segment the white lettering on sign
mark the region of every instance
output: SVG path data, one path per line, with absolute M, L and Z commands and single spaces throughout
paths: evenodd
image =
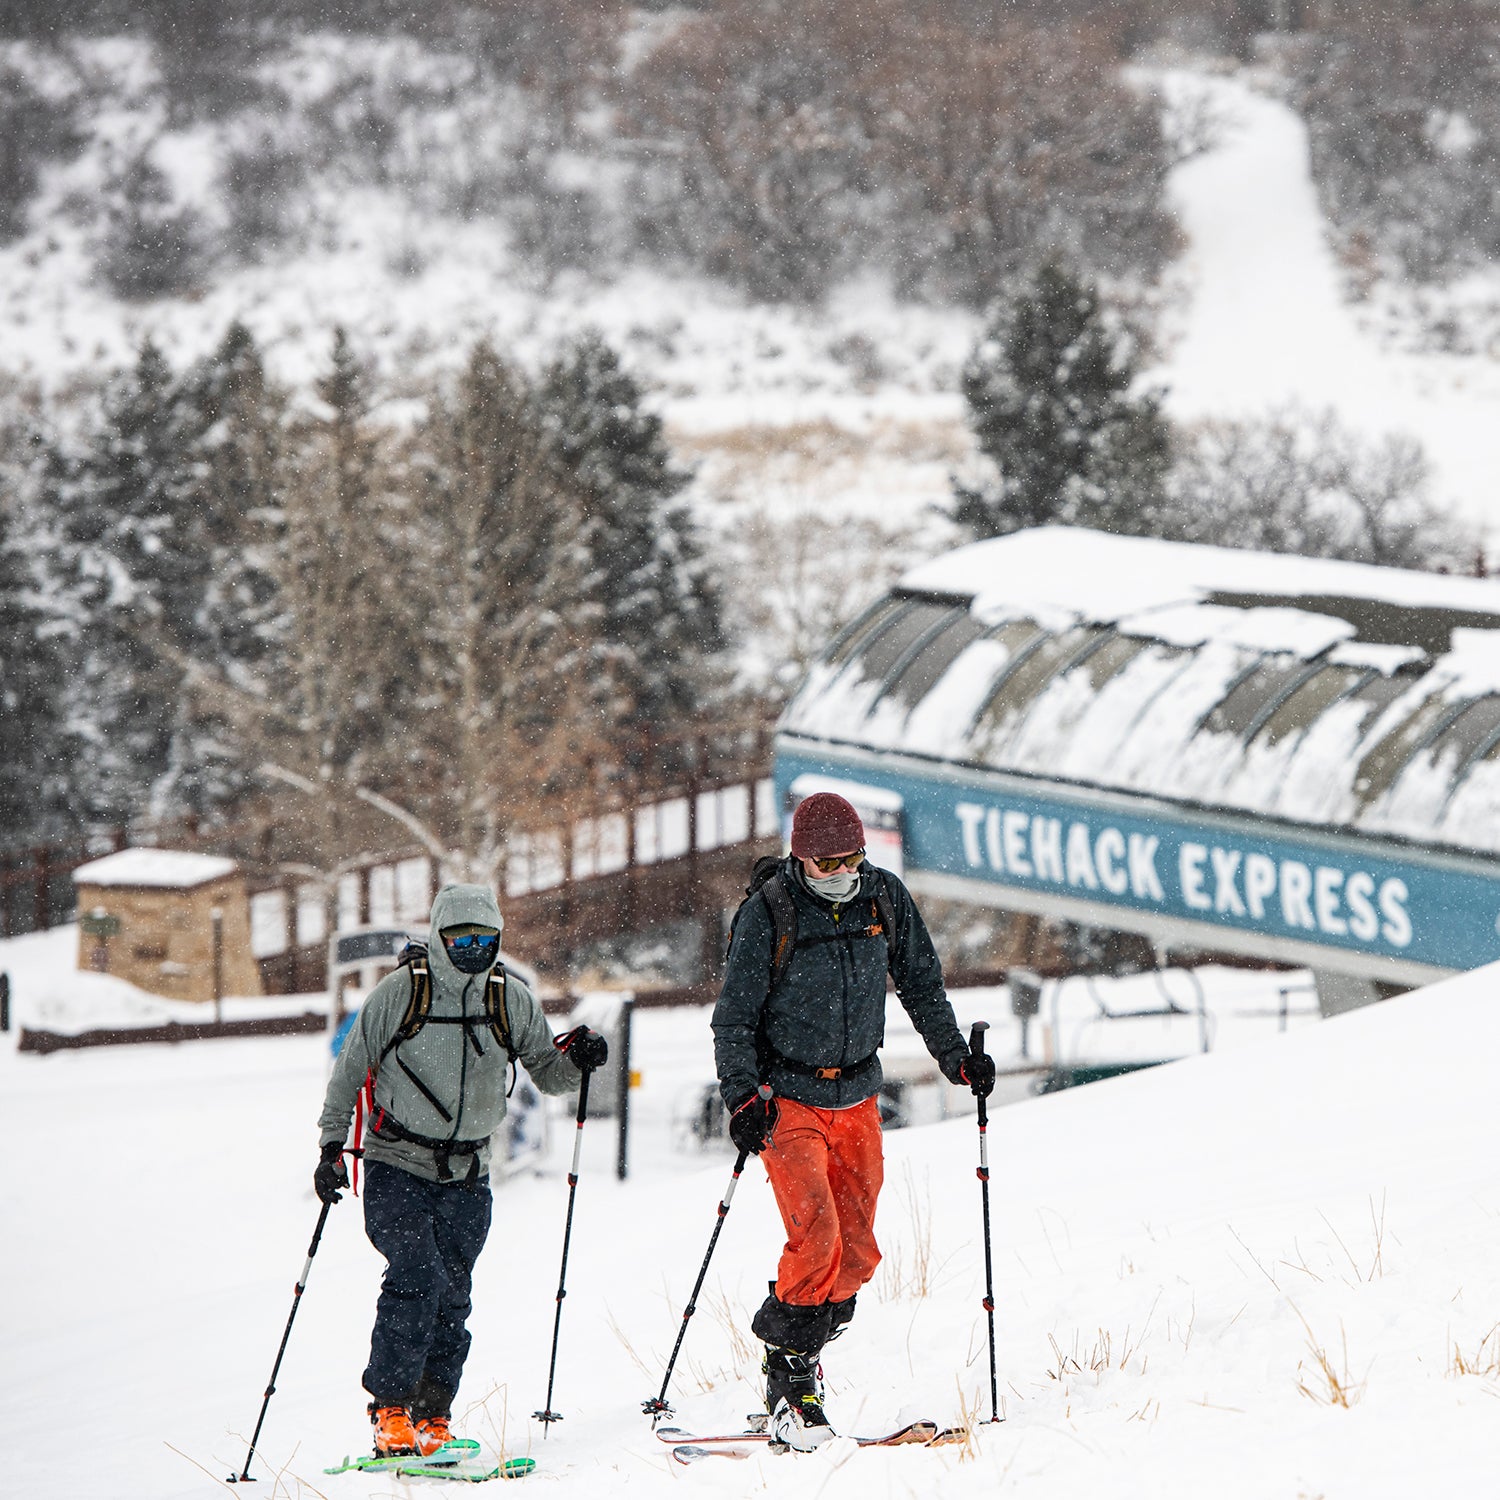
M 1371 900 L 1375 890 L 1374 878 L 1361 870 L 1350 875 L 1345 883 L 1344 894 L 1349 911 L 1348 928 L 1350 935 L 1367 942 L 1377 937 L 1379 930 L 1379 919 Z
M 1117 895 L 1124 895 L 1128 888 L 1128 876 L 1125 869 L 1118 863 L 1125 855 L 1126 846 L 1124 837 L 1117 828 L 1107 827 L 1099 833 L 1095 846 L 1095 860 L 1100 882 L 1107 891 Z
M 1011 873 L 1029 877 L 1034 873 L 1026 855 L 1024 843 L 1029 820 L 1026 814 L 1018 810 L 1011 809 L 1004 812 L 1002 817 L 1004 854 L 1006 867 Z
M 1347 923 L 1340 912 L 1340 895 L 1345 877 L 1341 870 L 1325 866 L 1319 866 L 1314 875 L 1314 904 L 1318 927 L 1321 931 L 1334 935 L 1344 935 L 1347 930 Z
M 1133 898 L 1134 902 L 1165 906 L 1178 899 L 1186 909 L 1261 924 L 1278 921 L 1287 928 L 1401 948 L 1411 944 L 1413 932 L 1407 883 L 1395 876 L 1380 882 L 1368 871 L 1269 856 L 1264 852 L 1185 841 L 1175 848 L 1177 890 L 1170 899 L 1158 871 L 1159 836 L 1024 811 L 1018 808 L 962 801 L 954 804 L 966 866 L 1048 885 Z
M 1238 893 L 1237 873 L 1242 860 L 1242 852 L 1238 850 L 1225 850 L 1215 846 L 1210 852 L 1214 875 L 1215 891 L 1213 906 L 1216 912 L 1239 916 L 1245 914 L 1245 907 Z
M 1031 822 L 1031 855 L 1037 878 L 1059 883 L 1064 882 L 1064 869 L 1062 847 L 1062 825 L 1060 820 L 1053 818 L 1036 817 Z
M 1087 825 L 1075 822 L 1069 825 L 1067 844 L 1066 867 L 1066 881 L 1068 885 L 1093 890 L 1098 889 L 1099 881 L 1095 872 L 1092 850 Z
M 1280 866 L 1280 896 L 1283 921 L 1288 926 L 1298 926 L 1310 929 L 1317 927 L 1308 899 L 1312 888 L 1312 873 L 1305 864 L 1294 860 L 1283 860 Z
M 1264 920 L 1266 899 L 1277 889 L 1277 867 L 1275 861 L 1260 853 L 1252 853 L 1247 856 L 1245 863 L 1246 901 L 1250 916 L 1257 921 Z
M 1208 856 L 1207 847 L 1196 843 L 1184 843 L 1179 850 L 1179 878 L 1184 900 L 1189 907 L 1206 911 L 1212 907 L 1212 901 L 1204 887 L 1204 864 Z
M 987 811 L 984 807 L 971 803 L 959 802 L 955 810 L 960 822 L 965 862 L 972 868 L 980 866 L 982 861 L 979 839 L 979 829 L 985 820 Z M 988 809 L 989 816 L 996 816 L 996 810 Z
M 1413 931 L 1409 915 L 1405 906 L 1409 893 L 1406 883 L 1398 878 L 1390 878 L 1381 884 L 1379 896 L 1380 909 L 1385 918 L 1381 931 L 1386 941 L 1395 947 L 1405 947 L 1411 942 Z
M 1128 860 L 1132 893 L 1139 899 L 1161 902 L 1165 900 L 1165 894 L 1155 867 L 1155 857 L 1159 842 L 1159 837 L 1131 833 L 1129 840 Z

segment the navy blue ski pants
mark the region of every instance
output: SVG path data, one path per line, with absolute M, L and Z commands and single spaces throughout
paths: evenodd
M 471 1276 L 491 1223 L 492 1198 L 487 1178 L 471 1185 L 430 1182 L 387 1163 L 372 1162 L 365 1167 L 364 1204 L 366 1234 L 387 1263 L 377 1305 L 370 1358 L 362 1383 L 377 1405 L 418 1405 L 420 1414 L 447 1415 L 458 1387 L 471 1339 L 465 1323 L 471 1310 Z

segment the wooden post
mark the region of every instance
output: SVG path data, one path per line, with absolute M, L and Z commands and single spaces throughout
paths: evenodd
M 42 931 L 50 926 L 51 905 L 50 900 L 51 858 L 50 850 L 44 845 L 33 849 L 34 880 L 33 889 L 33 909 L 34 931 Z
M 216 906 L 211 909 L 212 951 L 212 985 L 216 1024 L 222 1024 L 223 974 L 223 911 L 221 907 Z

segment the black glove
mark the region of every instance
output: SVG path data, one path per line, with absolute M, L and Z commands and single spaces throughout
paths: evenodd
M 730 1110 L 729 1133 L 736 1149 L 757 1156 L 768 1145 L 779 1115 L 779 1107 L 774 1097 L 767 1097 L 756 1091 L 742 1100 Z
M 992 1057 L 985 1053 L 971 1053 L 966 1056 L 959 1070 L 960 1076 L 959 1081 L 967 1085 L 977 1098 L 986 1098 L 992 1093 L 996 1079 L 996 1066 Z
M 342 1158 L 343 1146 L 341 1142 L 331 1141 L 322 1146 L 320 1165 L 315 1169 L 314 1183 L 317 1196 L 324 1204 L 335 1204 L 341 1201 L 342 1196 L 339 1189 L 349 1187 L 350 1179 Z
M 573 1062 L 581 1071 L 588 1072 L 603 1066 L 608 1057 L 607 1041 L 603 1036 L 585 1026 L 580 1025 L 554 1039 L 554 1046 Z
M 988 1097 L 994 1087 L 996 1072 L 994 1060 L 987 1053 L 972 1053 L 968 1051 L 954 1051 L 940 1063 L 940 1068 L 947 1080 L 955 1085 L 970 1088 L 976 1097 Z

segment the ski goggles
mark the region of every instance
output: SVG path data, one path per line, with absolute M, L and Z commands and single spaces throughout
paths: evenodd
M 832 874 L 842 866 L 854 871 L 863 863 L 867 852 L 862 848 L 851 853 L 829 857 L 815 857 L 811 861 L 821 873 Z
M 485 951 L 487 949 L 498 949 L 499 941 L 499 934 L 465 934 L 463 935 L 443 938 L 444 946 L 451 952 Z

